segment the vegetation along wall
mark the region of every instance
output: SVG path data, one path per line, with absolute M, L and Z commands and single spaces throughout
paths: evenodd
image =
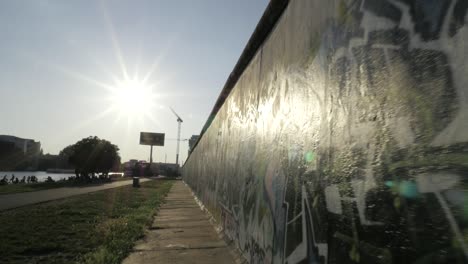
M 183 168 L 183 178 L 216 219 L 250 263 L 468 263 L 468 245 L 468 0 L 290 0 L 242 73 L 220 107 L 208 121 L 205 131 Z M 272 1 L 271 5 L 282 1 Z

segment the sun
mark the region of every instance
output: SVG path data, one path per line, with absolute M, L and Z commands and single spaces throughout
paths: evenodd
M 111 92 L 111 96 L 112 108 L 117 111 L 121 115 L 125 116 L 128 118 L 140 118 L 144 116 L 150 115 L 152 110 L 155 106 L 156 95 L 153 91 L 153 86 L 146 84 L 146 82 L 136 79 L 126 79 L 128 80 L 119 81 L 113 88 Z
M 84 73 L 63 66 L 48 62 L 41 62 L 61 73 L 94 87 L 102 89 L 105 93 L 103 97 L 97 98 L 95 94 L 91 95 L 90 101 L 94 103 L 97 101 L 103 110 L 92 115 L 77 124 L 71 129 L 76 129 L 81 128 L 102 120 L 112 115 L 116 117 L 111 127 L 121 124 L 122 119 L 126 119 L 127 126 L 126 132 L 128 136 L 132 128 L 149 124 L 159 126 L 163 126 L 158 119 L 158 113 L 169 110 L 163 100 L 170 96 L 174 96 L 169 92 L 161 93 L 160 87 L 164 85 L 168 78 L 168 73 L 158 72 L 161 60 L 166 56 L 167 49 L 171 46 L 167 42 L 167 48 L 165 49 L 153 59 L 146 71 L 140 72 L 140 57 L 136 59 L 135 67 L 131 74 L 128 66 L 125 62 L 123 54 L 111 18 L 107 12 L 107 8 L 103 4 L 104 17 L 108 31 L 115 57 L 115 61 L 120 69 L 120 73 L 112 72 L 99 58 L 89 57 L 90 61 L 100 68 L 107 76 L 103 80 L 96 79 Z

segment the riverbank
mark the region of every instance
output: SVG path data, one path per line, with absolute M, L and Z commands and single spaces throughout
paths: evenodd
M 3 240 L 0 244 L 0 263 L 23 263 L 27 262 L 60 263 L 80 262 L 87 263 L 120 263 L 132 248 L 135 241 L 143 235 L 146 227 L 150 225 L 157 208 L 171 188 L 173 181 L 156 180 L 142 183 L 140 189 L 129 186 L 107 190 L 85 195 L 81 195 L 42 204 L 23 207 L 3 212 L 0 216 L 0 236 Z
M 42 190 L 58 188 L 67 187 L 84 187 L 97 186 L 110 183 L 117 181 L 128 180 L 132 178 L 126 177 L 112 177 L 109 181 L 103 182 L 97 182 L 91 183 L 76 181 L 65 181 L 65 180 L 54 182 L 42 182 L 36 183 L 16 184 L 0 185 L 0 198 L 2 194 L 10 194 L 17 193 L 38 191 Z
M 70 177 L 74 177 L 76 173 L 72 172 L 69 172 L 63 171 L 60 173 L 53 172 L 47 171 L 0 171 L 0 179 L 6 176 L 9 181 L 13 175 L 14 176 L 20 180 L 24 177 L 26 178 L 29 176 L 35 176 L 38 180 L 38 182 L 42 182 L 44 181 L 49 177 L 56 181 L 67 179 Z M 123 172 L 111 172 L 110 175 L 119 175 L 123 176 Z

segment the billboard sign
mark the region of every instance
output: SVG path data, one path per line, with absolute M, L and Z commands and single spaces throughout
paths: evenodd
M 162 146 L 164 146 L 165 134 L 163 133 L 157 133 L 145 132 L 141 132 L 140 135 L 140 144 L 143 145 Z

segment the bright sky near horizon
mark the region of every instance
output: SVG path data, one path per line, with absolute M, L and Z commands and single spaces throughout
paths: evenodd
M 69 1 L 55 0 L 0 1 L 0 134 L 13 135 L 40 141 L 44 152 L 56 154 L 66 146 L 90 135 L 106 139 L 119 146 L 123 161 L 133 158 L 149 160 L 149 146 L 139 146 L 139 131 L 166 132 L 166 147 L 156 147 L 152 157 L 156 161 L 164 161 L 166 153 L 168 162 L 175 162 L 177 127 L 176 119 L 167 107 L 172 107 L 184 120 L 182 127 L 182 138 L 186 139 L 200 132 L 228 76 L 232 70 L 269 1 L 265 0 L 112 0 L 105 1 L 92 0 Z M 181 144 L 181 161 L 187 158 L 188 142 L 184 140 Z

